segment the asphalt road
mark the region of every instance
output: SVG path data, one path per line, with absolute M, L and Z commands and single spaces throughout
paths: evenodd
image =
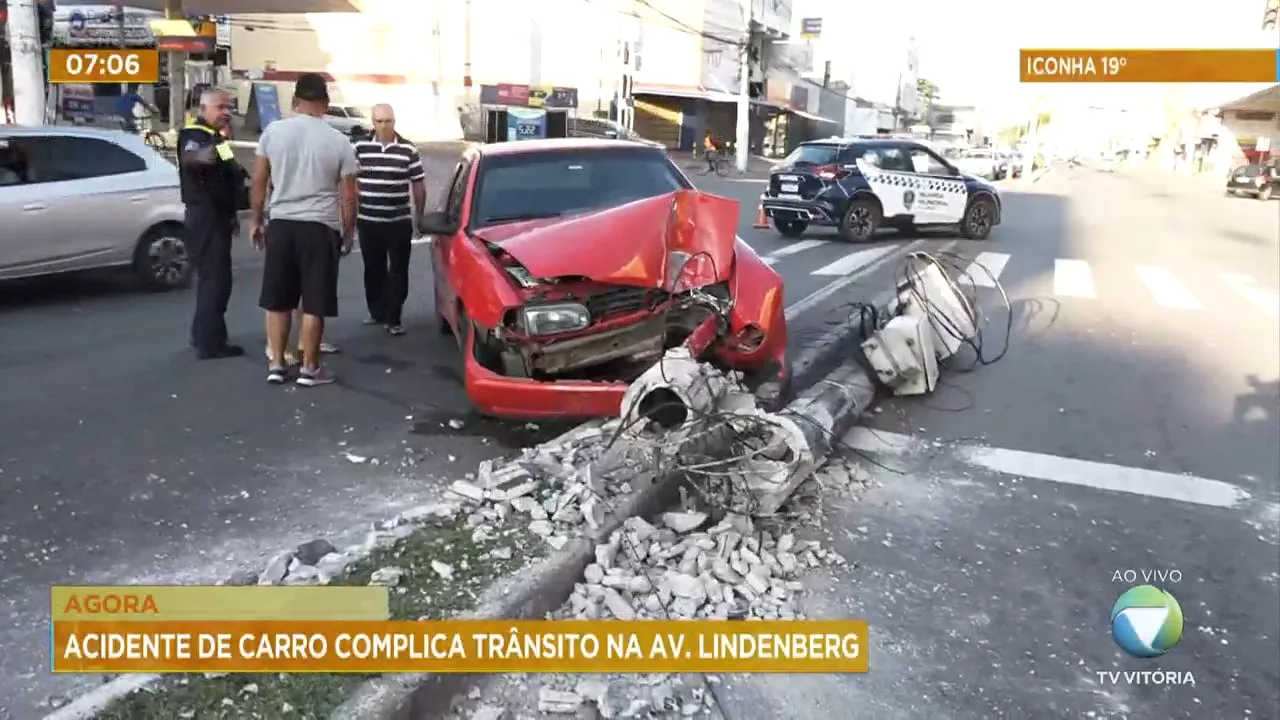
M 255 303 L 261 275 L 261 257 L 242 239 L 235 252 L 235 289 L 227 319 L 232 339 L 250 350 L 245 358 L 200 363 L 186 346 L 192 299 L 191 293 L 147 294 L 114 277 L 65 278 L 0 285 L 0 439 L 0 484 L 0 599 L 9 619 L 0 623 L 0 718 L 33 718 L 54 697 L 71 695 L 92 680 L 47 674 L 47 591 L 53 583 L 185 583 L 218 581 L 237 567 L 319 535 L 341 541 L 339 534 L 429 498 L 482 459 L 544 439 L 564 427 L 488 421 L 473 415 L 458 380 L 454 346 L 433 328 L 429 256 L 421 245 L 413 257 L 414 288 L 406 311 L 407 337 L 394 338 L 360 324 L 363 308 L 359 255 L 348 258 L 341 274 L 341 318 L 331 323 L 326 336 L 344 351 L 330 363 L 341 377 L 337 385 L 314 389 L 268 387 L 264 381 L 262 316 Z M 791 351 L 814 342 L 841 304 L 862 291 L 837 275 L 815 275 L 798 265 L 784 270 L 793 312 Z M 763 256 L 795 246 L 771 233 L 752 230 L 759 180 L 696 177 L 706 189 L 743 200 L 741 234 Z M 430 197 L 437 198 L 453 167 L 450 161 L 429 162 Z M 810 248 L 832 259 L 865 249 L 838 243 Z M 789 268 L 798 255 L 773 255 L 781 268 Z M 884 247 L 902 247 L 907 241 L 887 236 Z
M 866 618 L 871 628 L 870 674 L 858 677 L 727 678 L 717 694 L 727 717 L 848 718 L 1280 718 L 1280 469 L 1277 385 L 1280 380 L 1280 323 L 1276 316 L 1280 204 L 1224 198 L 1221 189 L 1139 170 L 1109 175 L 1082 170 L 1055 172 L 1028 192 L 1006 194 L 1010 215 L 990 242 L 956 244 L 963 259 L 983 258 L 1009 293 L 1015 321 L 1011 349 L 1004 359 L 966 374 L 944 371 L 944 385 L 930 397 L 885 401 L 845 445 L 874 486 L 859 500 L 828 498 L 823 527 L 854 569 L 818 582 L 805 610 L 813 617 Z M 1109 636 L 1110 607 L 1145 572 L 1178 599 L 1186 621 L 1182 642 L 1160 659 L 1140 660 L 1124 655 Z M 1192 672 L 1195 685 L 1150 686 L 1098 674 L 1143 670 Z M 988 354 L 999 351 L 1003 322 L 995 289 L 977 289 L 989 319 Z M 1136 580 L 1113 582 L 1114 573 L 1132 570 Z

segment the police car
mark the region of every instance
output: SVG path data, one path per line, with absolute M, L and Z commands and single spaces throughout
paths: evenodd
M 907 232 L 916 227 L 956 226 L 965 238 L 984 240 L 1001 220 L 1002 204 L 998 191 L 982 179 L 964 174 L 923 143 L 909 139 L 861 137 L 804 142 L 771 172 L 768 189 L 761 199 L 761 209 L 776 230 L 786 237 L 799 237 L 811 226 L 835 227 L 849 241 L 868 241 L 879 227 L 894 227 Z

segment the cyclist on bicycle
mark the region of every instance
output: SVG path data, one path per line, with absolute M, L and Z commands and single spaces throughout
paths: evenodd
M 142 98 L 135 87 L 129 87 L 127 91 L 121 95 L 116 108 L 126 132 L 137 133 L 141 130 L 141 121 L 149 119 L 158 114 L 158 110 Z
M 714 172 L 720 156 L 720 147 L 709 129 L 704 135 L 703 144 L 705 159 L 707 163 L 707 172 Z

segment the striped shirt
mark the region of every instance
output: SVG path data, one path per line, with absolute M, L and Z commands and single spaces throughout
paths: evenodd
M 358 220 L 374 222 L 398 222 L 411 220 L 413 213 L 411 193 L 411 182 L 424 180 L 425 175 L 420 156 L 415 146 L 398 137 L 393 142 L 385 145 L 375 139 L 357 142 L 354 148 L 359 166 L 358 185 Z

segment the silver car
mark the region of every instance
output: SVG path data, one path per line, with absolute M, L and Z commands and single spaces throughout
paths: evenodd
M 111 130 L 71 126 L 20 127 L 0 125 L 0 281 L 86 270 L 117 268 L 130 270 L 145 286 L 159 291 L 185 287 L 190 281 L 191 261 L 185 238 L 177 167 L 135 135 Z
M 328 124 L 354 140 L 364 139 L 371 134 L 372 123 L 359 108 L 353 106 L 331 105 L 325 112 L 324 119 Z

